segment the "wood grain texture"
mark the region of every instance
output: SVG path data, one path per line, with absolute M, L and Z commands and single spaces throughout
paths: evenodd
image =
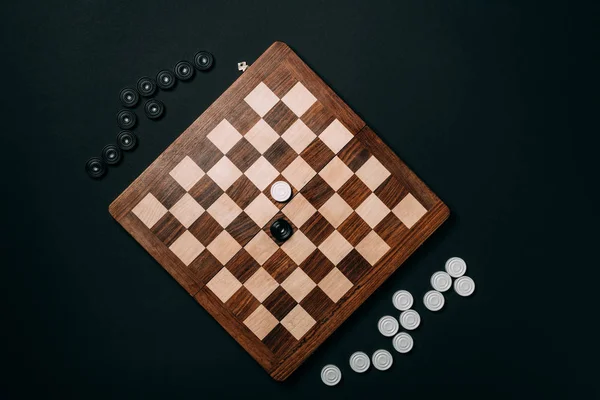
M 436 230 L 449 214 L 448 208 L 314 72 L 284 43 L 276 42 L 251 66 L 126 189 L 109 207 L 110 213 L 159 263 L 275 379 L 284 380 Z M 295 233 L 287 243 L 276 243 L 269 230 L 270 223 L 278 218 L 290 219 Z M 290 203 L 277 203 L 269 195 L 269 185 L 275 180 L 287 180 L 294 187 Z M 136 214 L 132 210 L 144 199 Z M 192 250 L 180 245 L 192 244 Z

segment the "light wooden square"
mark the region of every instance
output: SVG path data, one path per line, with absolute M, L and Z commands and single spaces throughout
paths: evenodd
M 151 228 L 166 214 L 167 210 L 150 192 L 131 210 L 140 220 L 145 225 L 149 228 Z
M 312 168 L 302 157 L 298 156 L 281 174 L 299 191 L 316 175 L 316 172 Z
M 373 193 L 364 200 L 356 209 L 356 213 L 372 228 L 374 228 L 380 222 L 388 215 L 390 211 L 388 207 Z
M 372 266 L 384 255 L 389 251 L 390 247 L 375 231 L 371 231 L 356 247 L 356 249 Z
M 297 82 L 293 88 L 285 95 L 282 97 L 282 101 L 299 117 L 301 117 L 317 100 L 315 96 L 301 83 Z
M 281 285 L 291 296 L 295 300 L 299 302 L 317 285 L 301 268 L 296 268 L 284 281 Z
M 171 170 L 169 174 L 187 191 L 193 187 L 205 174 L 203 170 L 188 156 L 185 156 L 179 164 Z
M 208 213 L 225 229 L 243 210 L 225 193 L 223 193 L 207 210 Z
M 417 199 L 410 193 L 396 205 L 392 211 L 409 229 L 424 215 L 425 215 L 427 211 L 425 207 L 421 205 Z
M 327 220 L 331 224 L 336 228 L 352 214 L 353 210 L 336 192 L 331 198 L 327 200 L 319 210 L 319 211 Z
M 344 183 L 354 175 L 352 171 L 340 158 L 336 156 L 318 173 L 333 189 L 337 191 Z
M 275 130 L 266 122 L 261 118 L 246 134 L 244 137 L 250 143 L 262 154 L 276 142 L 279 136 Z
M 262 117 L 279 101 L 279 98 L 261 81 L 244 99 L 257 114 Z
M 262 303 L 279 285 L 277 282 L 264 268 L 260 267 L 243 285 L 258 301 Z
M 368 187 L 373 191 L 383 183 L 391 174 L 379 161 L 378 159 L 372 156 L 357 170 L 356 174 L 366 185 Z
M 352 288 L 353 284 L 344 275 L 338 268 L 333 268 L 321 281 L 318 285 L 320 288 L 332 301 L 336 302 L 345 294 Z
M 281 137 L 285 141 L 289 144 L 291 148 L 298 153 L 301 153 L 317 136 L 306 126 L 302 120 L 298 119 L 285 131 Z
M 246 208 L 244 211 L 259 227 L 263 227 L 279 210 L 263 193 L 260 193 Z
M 221 264 L 225 264 L 241 249 L 241 245 L 226 231 L 222 231 L 207 247 L 210 252 Z
M 169 210 L 185 228 L 188 228 L 191 224 L 197 220 L 200 215 L 205 211 L 203 207 L 188 193 L 185 193 L 181 199 Z
M 294 309 L 293 309 L 282 319 L 281 323 L 298 341 L 317 323 L 312 317 L 312 316 L 305 311 L 299 303 Z
M 317 211 L 315 207 L 299 192 L 281 211 L 290 219 L 290 221 L 298 227 L 300 227 Z
M 261 230 L 245 245 L 245 249 L 261 266 L 278 250 L 278 246 L 265 232 Z
M 173 242 L 169 248 L 186 266 L 196 259 L 197 257 L 205 248 L 193 235 L 193 234 L 186 230 L 178 239 Z
M 281 244 L 281 249 L 298 265 L 302 263 L 316 248 L 316 247 L 301 231 L 297 230 L 282 246 Z
M 336 118 L 319 136 L 319 138 L 336 154 L 353 138 L 353 134 Z
M 278 325 L 278 321 L 263 305 L 259 305 L 257 309 L 244 320 L 244 324 L 261 340 Z
M 250 168 L 246 170 L 245 174 L 249 179 L 259 190 L 263 191 L 279 174 L 279 173 L 268 160 L 267 161 L 262 155 Z
M 332 234 L 320 244 L 318 248 L 335 266 L 353 249 L 353 246 L 336 230 L 331 233 Z
M 222 268 L 206 285 L 224 304 L 242 285 L 233 274 L 230 273 L 226 268 Z
M 224 154 L 228 152 L 243 136 L 224 118 L 206 137 Z
M 226 157 L 222 157 L 207 173 L 210 178 L 225 192 L 243 173 Z

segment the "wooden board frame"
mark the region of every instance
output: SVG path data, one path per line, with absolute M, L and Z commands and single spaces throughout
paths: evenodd
M 406 260 L 449 216 L 449 209 L 317 75 L 284 43 L 276 42 L 252 65 L 137 178 L 109 207 L 110 214 L 132 235 L 187 292 L 195 298 L 275 380 L 284 380 Z M 418 222 L 418 226 L 402 245 L 392 249 L 381 258 L 369 274 L 361 279 L 361 284 L 354 286 L 341 306 L 321 324 L 291 347 L 276 356 L 230 312 L 225 309 L 222 302 L 208 290 L 202 290 L 205 285 L 187 268 L 180 261 L 130 210 L 148 194 L 147 188 L 157 185 L 160 177 L 173 168 L 175 162 L 185 155 L 184 150 L 194 146 L 195 142 L 206 137 L 210 130 L 231 111 L 229 105 L 239 103 L 249 91 L 266 78 L 282 64 L 302 78 L 304 84 L 354 135 L 392 174 L 400 182 L 411 192 L 428 211 Z

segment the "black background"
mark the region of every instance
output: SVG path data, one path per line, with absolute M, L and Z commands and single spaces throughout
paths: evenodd
M 594 143 L 599 124 L 583 122 L 599 110 L 591 101 L 599 97 L 586 74 L 598 72 L 578 54 L 598 57 L 597 13 L 558 3 L 525 4 L 519 1 L 269 2 L 190 1 L 182 2 L 64 0 L 60 2 L 24 1 L 2 5 L 2 248 L 3 343 L 6 347 L 2 391 L 10 398 L 35 394 L 80 398 L 357 397 L 427 398 L 432 396 L 481 394 L 517 397 L 576 397 L 597 374 L 596 318 L 597 249 Z M 288 43 L 450 207 L 453 216 L 284 383 L 274 382 L 172 278 L 108 215 L 108 204 L 239 76 L 237 61 L 253 62 L 275 39 Z M 115 139 L 119 89 L 193 55 L 200 48 L 214 52 L 215 69 L 158 96 L 167 106 L 165 119 L 150 123 L 138 106 L 140 146 L 99 182 L 87 178 L 83 163 Z M 391 341 L 379 335 L 375 323 L 384 314 L 398 315 L 391 305 L 391 294 L 402 287 L 414 293 L 423 324 L 413 334 L 416 346 L 409 355 L 396 354 L 391 371 L 353 374 L 346 360 L 353 351 L 392 350 Z M 435 314 L 424 309 L 421 298 L 429 286 L 429 278 L 451 256 L 463 256 L 477 287 L 475 295 L 464 299 L 449 291 L 444 310 Z M 318 375 L 327 362 L 339 365 L 345 377 L 337 388 L 324 387 Z M 574 14 L 591 17 L 576 21 Z

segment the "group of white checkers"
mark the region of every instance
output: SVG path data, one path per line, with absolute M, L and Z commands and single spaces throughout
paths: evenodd
M 381 334 L 387 337 L 393 337 L 392 344 L 397 353 L 407 353 L 413 349 L 413 339 L 408 332 L 398 332 L 401 326 L 406 330 L 411 331 L 417 328 L 421 321 L 420 315 L 412 308 L 414 300 L 410 292 L 403 290 L 399 290 L 392 295 L 393 306 L 401 312 L 399 318 L 387 315 L 380 318 L 378 322 L 378 328 Z M 475 289 L 475 283 L 471 278 L 465 275 L 467 267 L 465 261 L 458 257 L 452 257 L 445 262 L 445 271 L 435 272 L 431 277 L 430 282 L 433 289 L 428 291 L 423 298 L 423 302 L 426 308 L 431 311 L 440 311 L 446 302 L 442 293 L 448 291 L 452 286 L 458 295 L 465 297 L 471 295 Z M 391 353 L 383 348 L 374 352 L 370 358 L 366 353 L 359 351 L 352 354 L 349 359 L 350 368 L 355 372 L 360 373 L 366 372 L 372 364 L 377 370 L 384 371 L 389 369 L 393 363 L 393 357 Z M 341 381 L 342 375 L 340 368 L 332 364 L 328 364 L 321 370 L 321 379 L 327 386 L 335 386 Z

